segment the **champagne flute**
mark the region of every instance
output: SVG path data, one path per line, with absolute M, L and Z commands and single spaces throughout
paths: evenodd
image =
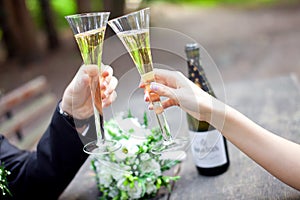
M 90 13 L 70 15 L 65 17 L 69 24 L 72 30 L 82 56 L 83 61 L 85 65 L 97 65 L 99 75 L 101 72 L 101 66 L 102 52 L 105 32 L 108 19 L 110 12 L 97 12 L 95 13 Z M 100 81 L 99 76 L 94 76 L 96 77 L 91 78 L 90 85 L 91 94 L 94 114 L 97 137 L 97 140 L 91 142 L 84 146 L 84 151 L 89 154 L 94 154 L 98 155 L 105 154 L 118 150 L 121 146 L 118 142 L 114 141 L 110 141 L 105 139 L 105 134 L 103 126 L 103 116 L 101 95 L 100 88 Z
M 179 139 L 174 139 L 171 134 L 169 126 L 166 119 L 163 107 L 161 103 L 160 98 L 156 93 L 150 92 L 150 83 L 155 81 L 151 51 L 150 46 L 149 29 L 150 13 L 150 9 L 146 8 L 136 12 L 131 13 L 109 21 L 107 22 L 110 26 L 118 36 L 129 53 L 141 77 L 141 79 L 145 84 L 145 88 L 149 93 L 149 97 L 150 101 L 153 105 L 153 109 L 156 115 L 157 120 L 164 140 L 162 144 L 154 148 L 155 153 L 166 151 L 182 149 L 186 145 L 187 140 L 183 138 Z

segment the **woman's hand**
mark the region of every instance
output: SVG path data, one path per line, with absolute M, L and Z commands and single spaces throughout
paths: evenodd
M 113 70 L 110 66 L 106 65 L 102 65 L 102 72 L 100 76 L 98 68 L 96 65 L 82 65 L 77 73 L 71 82 L 67 87 L 65 91 L 62 99 L 61 106 L 62 110 L 63 110 L 77 119 L 85 119 L 90 117 L 93 113 L 93 109 L 92 102 L 91 93 L 89 85 L 91 80 L 99 77 L 100 83 L 100 87 L 102 103 L 102 106 L 105 107 L 109 106 L 115 99 L 117 95 L 116 94 L 115 89 L 119 81 L 113 75 Z
M 182 109 L 190 114 L 194 117 L 200 120 L 204 120 L 210 115 L 212 104 L 212 96 L 205 92 L 188 79 L 180 72 L 161 69 L 154 69 L 155 77 L 156 82 L 152 82 L 150 86 L 150 92 L 154 92 L 162 97 L 167 97 L 167 99 L 162 101 L 163 108 L 167 108 L 173 106 L 178 106 L 182 108 Z M 148 91 L 145 91 L 145 101 L 149 101 Z M 140 87 L 144 88 L 145 84 L 141 84 Z M 152 109 L 152 105 L 150 105 L 149 108 Z

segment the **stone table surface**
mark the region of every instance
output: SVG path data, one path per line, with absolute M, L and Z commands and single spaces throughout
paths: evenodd
M 176 183 L 173 191 L 170 196 L 170 199 L 251 199 L 300 199 L 300 192 L 286 185 L 271 175 L 265 170 L 249 158 L 228 141 L 228 149 L 231 163 L 228 171 L 221 175 L 213 177 L 207 177 L 198 175 L 190 154 L 188 153 L 187 159 L 183 162 L 181 170 L 181 179 Z M 291 75 L 264 80 L 235 82 L 225 86 L 226 102 L 265 128 L 283 137 L 298 143 L 300 143 L 300 85 L 294 75 Z M 60 200 L 69 199 L 97 199 L 98 194 L 93 171 L 90 168 L 90 163 L 88 159 L 69 186 L 61 196 Z M 176 116 L 172 118 L 167 116 L 171 124 L 176 123 Z M 181 120 L 183 124 L 179 127 L 186 130 L 185 120 Z M 295 159 L 299 159 L 299 155 L 295 155 Z M 277 161 L 280 162 L 280 157 Z

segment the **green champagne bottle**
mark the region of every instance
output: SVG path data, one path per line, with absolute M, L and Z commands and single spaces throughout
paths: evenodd
M 213 176 L 221 174 L 225 172 L 228 168 L 230 163 L 229 158 L 227 147 L 227 143 L 226 138 L 222 136 L 220 132 L 208 123 L 204 121 L 200 121 L 187 114 L 187 118 L 189 131 L 192 142 L 191 145 L 191 149 L 193 156 L 194 161 L 199 174 L 207 176 Z M 188 72 L 189 79 L 204 90 L 206 92 L 215 97 L 215 95 L 206 77 L 200 61 L 200 54 L 199 45 L 196 43 L 192 43 L 185 46 L 185 51 L 187 56 Z

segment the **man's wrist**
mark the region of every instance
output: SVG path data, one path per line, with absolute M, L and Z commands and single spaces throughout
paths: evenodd
M 89 122 L 90 118 L 84 119 L 79 119 L 73 118 L 73 116 L 67 112 L 63 110 L 61 106 L 61 102 L 59 102 L 58 106 L 58 110 L 61 115 L 70 123 L 73 127 L 78 128 L 84 127 L 85 125 L 89 124 Z

